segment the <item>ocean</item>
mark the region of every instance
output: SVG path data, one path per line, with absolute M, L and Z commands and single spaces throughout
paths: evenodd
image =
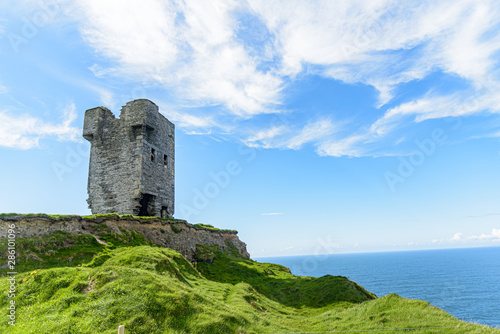
M 257 261 L 281 264 L 291 269 L 294 275 L 319 277 L 328 274 L 348 277 L 379 297 L 394 293 L 406 298 L 425 300 L 464 321 L 483 324 L 493 327 L 500 327 L 500 247 L 474 248 L 371 253 L 341 254 L 258 258 Z

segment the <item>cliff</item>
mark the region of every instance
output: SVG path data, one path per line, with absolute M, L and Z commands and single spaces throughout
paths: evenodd
M 0 215 L 0 239 L 6 239 L 10 224 L 16 224 L 16 238 L 26 238 L 39 237 L 61 231 L 77 235 L 82 234 L 92 235 L 100 242 L 105 244 L 109 241 L 113 243 L 117 240 L 121 243 L 131 242 L 137 234 L 143 237 L 152 244 L 170 248 L 176 250 L 189 260 L 193 261 L 205 254 L 200 254 L 200 245 L 209 246 L 218 245 L 218 250 L 229 253 L 235 248 L 241 256 L 249 260 L 250 256 L 246 249 L 246 244 L 238 238 L 237 231 L 217 229 L 209 225 L 198 224 L 194 225 L 178 219 L 167 219 L 155 217 L 139 217 L 128 215 L 121 216 L 114 214 L 83 216 L 59 216 L 39 214 L 33 215 Z
M 378 298 L 347 278 L 327 275 L 319 278 L 294 276 L 283 266 L 244 259 L 233 251 L 232 256 L 216 250 L 213 263 L 200 262 L 190 263 L 178 252 L 168 248 L 140 245 L 145 240 L 138 238 L 131 242 L 131 246 L 111 248 L 100 243 L 91 235 L 57 232 L 50 235 L 16 240 L 20 255 L 14 282 L 0 278 L 0 291 L 4 291 L 4 298 L 0 298 L 0 318 L 7 319 L 13 301 L 15 306 L 15 326 L 10 326 L 6 320 L 0 322 L 0 333 L 24 334 L 49 333 L 115 334 L 118 325 L 124 325 L 126 333 L 144 334 L 219 333 L 298 333 L 368 332 L 379 333 L 394 332 L 467 334 L 472 333 L 499 334 L 500 330 L 462 322 L 423 301 L 405 299 L 393 294 Z M 15 297 L 5 297 L 14 284 Z M 0 242 L 0 252 L 4 253 L 7 247 Z
M 0 318 L 12 320 L 14 307 L 15 326 L 10 325 L 7 320 L 0 322 L 0 333 L 59 333 L 114 334 L 119 325 L 125 325 L 126 332 L 139 334 L 230 333 L 350 332 L 355 331 L 385 332 L 390 331 L 411 331 L 417 333 L 478 333 L 499 334 L 500 330 L 460 321 L 423 301 L 405 299 L 393 294 L 379 298 L 346 277 L 327 275 L 319 278 L 294 276 L 289 269 L 280 265 L 256 262 L 249 259 L 245 246 L 232 230 L 219 230 L 207 225 L 193 225 L 181 220 L 110 215 L 81 217 L 75 216 L 22 215 L 0 214 L 0 251 L 4 260 L 0 262 L 0 278 L 0 290 L 4 294 L 0 301 Z M 10 232 L 5 227 L 16 224 L 17 239 L 8 242 L 4 239 Z M 11 244 L 15 244 L 15 265 L 13 270 L 7 262 Z M 189 263 L 185 257 L 198 260 Z

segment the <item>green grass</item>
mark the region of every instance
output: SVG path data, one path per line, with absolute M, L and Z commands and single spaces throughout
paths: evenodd
M 226 254 L 214 249 L 208 250 L 215 255 L 214 263 L 198 263 L 193 265 L 172 249 L 140 245 L 143 239 L 130 236 L 134 246 L 114 240 L 107 245 L 100 244 L 91 236 L 58 233 L 38 238 L 17 239 L 21 260 L 18 269 L 16 303 L 16 327 L 9 327 L 6 321 L 8 284 L 4 276 L 0 281 L 0 333 L 116 333 L 118 325 L 125 325 L 126 333 L 136 334 L 177 333 L 272 333 L 375 330 L 370 333 L 385 333 L 387 329 L 419 328 L 411 333 L 500 333 L 500 330 L 462 322 L 423 301 L 404 299 L 394 294 L 378 298 L 344 277 L 330 276 L 315 278 L 293 276 L 287 268 L 274 264 L 266 264 L 244 259 L 234 253 Z M 32 255 L 25 265 L 24 253 Z M 55 253 L 44 256 L 51 248 Z
M 32 217 L 39 216 L 46 217 L 54 219 L 66 218 L 79 217 L 78 215 L 63 215 L 55 214 L 35 213 L 21 214 L 17 213 L 0 213 L 0 219 L 2 218 L 15 216 L 19 216 Z
M 182 230 L 182 227 L 176 225 L 172 225 L 170 226 L 173 232 L 177 234 L 181 232 L 182 232 L 183 228 Z
M 197 223 L 199 224 L 190 224 L 185 220 L 173 218 L 164 218 L 153 216 L 136 216 L 129 214 L 120 215 L 115 213 L 99 214 L 88 215 L 84 216 L 72 215 L 62 215 L 39 213 L 20 214 L 18 213 L 0 213 L 0 219 L 4 218 L 17 216 L 26 217 L 44 217 L 57 220 L 59 219 L 76 218 L 81 218 L 87 220 L 93 220 L 102 221 L 103 218 L 121 220 L 119 219 L 129 218 L 133 220 L 141 221 L 143 222 L 153 220 L 161 220 L 171 222 L 181 222 L 193 227 L 197 229 L 202 229 L 222 232 L 226 232 L 237 233 L 237 230 L 227 229 L 220 229 L 213 226 L 209 224 Z M 171 225 L 172 230 L 176 233 L 180 233 L 182 231 L 182 227 L 174 225 Z
M 0 219 L 6 217 L 19 215 L 20 214 L 14 213 L 0 213 Z
M 174 218 L 150 216 L 136 216 L 129 214 L 120 215 L 115 213 L 109 213 L 105 214 L 96 214 L 84 216 L 81 217 L 84 219 L 96 219 L 102 217 L 111 218 L 109 217 L 125 218 L 129 218 L 137 220 L 156 220 L 177 221 L 182 221 L 187 222 L 184 220 L 176 219 Z M 48 215 L 51 216 L 55 216 L 53 215 Z
M 180 221 L 186 221 L 180 219 L 170 218 L 166 217 L 164 218 L 153 216 L 136 216 L 129 214 L 120 215 L 115 213 L 108 213 L 106 214 L 97 214 L 82 216 L 81 218 L 90 220 L 97 219 L 103 217 L 108 218 L 112 217 L 121 218 L 129 218 L 143 220 L 148 220 L 155 219 L 171 221 L 171 220 Z M 63 215 L 57 214 L 35 213 L 22 214 L 18 213 L 0 213 L 0 219 L 5 217 L 20 216 L 30 217 L 39 216 L 46 217 L 54 219 L 68 218 L 77 217 L 81 216 L 75 215 Z
M 320 308 L 337 302 L 342 304 L 349 303 L 357 303 L 377 298 L 376 296 L 355 283 L 344 277 L 327 275 L 319 278 L 293 276 L 288 268 L 275 264 L 264 264 L 239 257 L 232 257 L 217 251 L 213 264 L 205 263 L 197 263 L 196 268 L 207 278 L 216 282 L 236 284 L 243 281 L 251 285 L 256 291 L 270 299 L 284 305 L 297 308 L 306 307 Z
M 91 261 L 94 256 L 104 250 L 105 246 L 99 243 L 93 236 L 87 235 L 75 235 L 65 232 L 60 231 L 49 235 L 41 237 L 25 238 L 16 238 L 17 264 L 17 272 L 24 272 L 39 269 L 58 267 L 74 267 Z M 7 259 L 7 244 L 6 239 L 0 239 L 0 254 L 2 254 L 2 259 Z M 4 276 L 8 269 L 0 269 L 0 276 Z
M 236 230 L 226 229 L 220 229 L 213 226 L 209 224 L 198 223 L 193 225 L 195 228 L 206 229 L 218 231 L 229 232 L 237 232 Z

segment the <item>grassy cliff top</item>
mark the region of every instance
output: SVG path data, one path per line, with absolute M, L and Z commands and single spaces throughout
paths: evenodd
M 382 333 L 391 329 L 420 328 L 411 330 L 412 333 L 500 333 L 500 330 L 462 322 L 423 301 L 404 299 L 394 294 L 378 298 L 345 277 L 329 276 L 318 278 L 294 276 L 283 266 L 246 260 L 235 253 L 225 254 L 215 249 L 206 250 L 215 257 L 212 264 L 201 262 L 193 265 L 173 249 L 149 246 L 139 235 L 126 245 L 110 242 L 106 245 L 101 244 L 91 236 L 58 232 L 51 235 L 35 238 L 17 239 L 18 264 L 16 280 L 16 327 L 10 327 L 5 320 L 0 322 L 0 332 L 19 333 L 116 333 L 118 325 L 124 324 L 127 333 L 271 333 L 353 331 L 369 330 L 374 333 Z M 0 283 L 0 318 L 6 319 L 8 282 L 3 271 Z M 7 249 L 5 240 L 0 240 L 0 252 L 5 253 Z
M 208 224 L 199 223 L 197 224 L 191 224 L 182 219 L 168 218 L 164 218 L 152 216 L 135 216 L 130 214 L 120 215 L 115 213 L 101 214 L 96 214 L 84 216 L 74 215 L 63 215 L 55 214 L 35 213 L 24 214 L 14 213 L 0 213 L 0 219 L 18 220 L 43 218 L 57 221 L 61 220 L 80 219 L 88 221 L 101 222 L 105 220 L 132 220 L 141 223 L 148 223 L 160 221 L 162 222 L 177 223 L 182 223 L 192 228 L 208 230 L 216 232 L 221 232 L 237 234 L 237 230 L 227 229 L 220 229 Z

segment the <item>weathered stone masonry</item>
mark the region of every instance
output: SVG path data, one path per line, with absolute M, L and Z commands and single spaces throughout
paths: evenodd
M 139 99 L 127 103 L 121 110 L 120 118 L 116 119 L 109 109 L 102 107 L 86 110 L 84 124 L 83 135 L 91 144 L 88 186 L 88 203 L 93 214 L 117 213 L 144 216 L 173 217 L 174 211 L 174 190 L 175 142 L 174 125 L 158 112 L 158 107 L 152 102 L 145 99 Z

